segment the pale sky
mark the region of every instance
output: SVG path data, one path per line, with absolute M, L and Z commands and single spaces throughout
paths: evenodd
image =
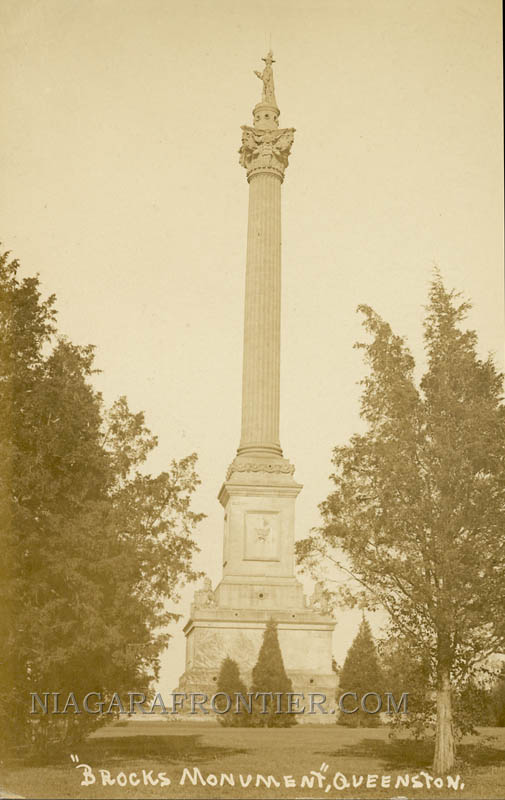
M 97 345 L 98 387 L 108 402 L 125 393 L 133 410 L 142 410 L 161 442 L 148 467 L 155 472 L 196 449 L 202 483 L 193 506 L 208 515 L 198 534 L 202 550 L 198 562 L 216 582 L 220 577 L 223 519 L 216 497 L 239 441 L 243 311 L 248 185 L 238 159 L 242 124 L 251 124 L 251 109 L 260 98 L 261 85 L 254 74 L 271 43 L 281 126 L 297 128 L 283 190 L 283 250 L 281 444 L 304 488 L 297 501 L 297 538 L 319 522 L 317 506 L 328 494 L 331 450 L 359 428 L 357 382 L 364 374 L 362 355 L 351 347 L 362 335 L 356 304 L 369 303 L 407 338 L 415 355 L 422 361 L 421 319 L 433 266 L 438 265 L 448 287 L 460 289 L 475 303 L 469 324 L 478 330 L 482 356 L 491 350 L 504 368 L 501 8 L 496 0 L 273 0 L 269 2 L 233 0 L 2 0 L 0 7 L 0 88 L 2 98 L 0 240 L 21 262 L 24 276 L 39 272 L 45 293 L 56 292 L 60 330 L 77 343 Z M 171 646 L 164 656 L 161 689 L 172 690 L 184 668 L 184 626 L 193 589 L 185 592 Z M 358 612 L 338 613 L 333 653 L 341 664 L 359 623 Z

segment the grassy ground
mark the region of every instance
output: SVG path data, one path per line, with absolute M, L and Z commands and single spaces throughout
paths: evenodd
M 28 798 L 246 798 L 258 798 L 447 798 L 504 800 L 505 796 L 505 729 L 483 729 L 480 737 L 466 739 L 460 747 L 457 770 L 464 782 L 464 789 L 395 788 L 395 775 L 412 775 L 428 770 L 432 754 L 428 748 L 410 743 L 391 743 L 385 729 L 347 729 L 336 725 L 320 726 L 303 725 L 290 729 L 225 729 L 213 723 L 181 722 L 176 723 L 131 721 L 121 726 L 103 729 L 76 749 L 80 762 L 90 764 L 97 779 L 94 785 L 80 786 L 83 769 L 75 766 L 68 753 L 62 753 L 57 763 L 41 767 L 12 763 L 5 765 L 0 776 L 0 796 L 7 791 Z M 337 771 L 347 776 L 376 774 L 393 776 L 390 788 L 361 788 L 336 789 L 330 784 Z M 221 773 L 234 774 L 236 785 L 192 785 L 187 779 L 182 786 L 180 782 L 185 766 L 192 772 L 197 766 L 204 779 L 220 780 Z M 103 786 L 99 769 L 107 769 L 115 779 L 121 771 L 127 776 L 134 772 L 142 780 L 139 786 Z M 320 770 L 322 764 L 327 764 L 322 788 L 300 785 L 301 777 Z M 169 786 L 143 785 L 142 769 L 151 770 L 154 781 L 160 771 L 172 779 Z M 255 786 L 258 772 L 264 776 L 272 775 L 282 784 L 278 787 Z M 297 782 L 295 787 L 286 786 L 282 776 L 291 776 Z M 247 788 L 241 788 L 239 774 L 246 781 L 249 774 L 253 776 Z

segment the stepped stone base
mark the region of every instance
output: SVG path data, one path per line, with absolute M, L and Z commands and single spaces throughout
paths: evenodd
M 286 671 L 292 682 L 294 692 L 305 695 L 305 701 L 300 702 L 309 710 L 310 692 L 326 695 L 325 708 L 329 711 L 334 708 L 336 677 L 331 667 L 332 663 L 331 645 L 334 622 L 330 617 L 316 612 L 311 608 L 295 611 L 214 607 L 206 609 L 194 609 L 184 631 L 187 638 L 186 647 L 186 669 L 180 679 L 178 692 L 206 694 L 210 698 L 216 691 L 218 674 L 224 658 L 228 656 L 238 663 L 242 680 L 248 689 L 252 682 L 252 670 L 257 660 L 267 621 L 272 617 L 277 623 L 278 636 Z M 315 707 L 315 714 L 296 714 L 298 722 L 335 722 L 334 714 L 322 715 Z

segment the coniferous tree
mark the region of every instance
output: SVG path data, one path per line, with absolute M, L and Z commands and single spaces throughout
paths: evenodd
M 446 290 L 438 274 L 431 284 L 424 331 L 427 368 L 420 382 L 416 381 L 415 362 L 405 342 L 370 306 L 359 306 L 371 342 L 359 344 L 370 370 L 362 383 L 361 416 L 366 424 L 365 433 L 353 435 L 349 444 L 334 449 L 334 490 L 321 506 L 325 525 L 297 545 L 298 561 L 319 570 L 322 559 L 327 559 L 355 581 L 344 593 L 351 604 L 361 592 L 369 606 L 382 605 L 390 615 L 392 627 L 414 648 L 422 648 L 431 665 L 436 697 L 436 731 L 433 769 L 438 775 L 452 771 L 455 760 L 454 696 L 476 672 L 486 656 L 504 651 L 505 633 L 503 610 L 505 603 L 505 550 L 502 543 L 505 524 L 505 407 L 503 403 L 503 375 L 498 372 L 491 356 L 483 360 L 478 356 L 476 331 L 461 329 L 471 304 L 460 301 L 457 292 Z
M 293 692 L 292 683 L 286 673 L 279 642 L 276 622 L 272 618 L 267 623 L 257 661 L 252 673 L 251 693 L 271 693 L 272 697 L 266 697 L 264 705 L 262 697 L 257 699 L 254 704 L 253 725 L 265 727 L 288 727 L 296 724 L 295 714 L 287 713 L 288 704 L 287 693 Z M 280 697 L 275 695 L 280 692 Z M 265 707 L 266 713 L 262 712 Z M 277 714 L 278 709 L 282 712 Z
M 236 695 L 241 694 L 247 701 L 247 690 L 245 685 L 241 679 L 239 667 L 236 661 L 229 657 L 226 657 L 221 664 L 217 682 L 217 693 L 222 692 L 226 697 L 217 698 L 216 703 L 217 707 L 224 712 L 219 714 L 218 719 L 223 726 L 230 727 L 244 727 L 250 725 L 250 715 L 244 710 L 242 704 L 238 706 L 240 710 L 237 711 L 237 701 Z M 225 711 L 229 704 L 228 697 L 231 701 L 231 705 L 229 709 Z
M 196 454 L 172 463 L 167 471 L 154 476 L 143 473 L 142 466 L 157 441 L 145 425 L 143 413 L 132 413 L 123 397 L 108 410 L 92 384 L 94 348 L 77 346 L 62 338 L 56 340 L 55 297 L 42 300 L 38 277 L 20 279 L 18 262 L 0 255 L 0 527 L 2 559 L 0 565 L 0 745 L 34 746 L 44 751 L 50 743 L 78 737 L 107 718 L 85 713 L 41 714 L 35 726 L 30 715 L 30 693 L 60 692 L 62 706 L 71 691 L 79 702 L 90 691 L 101 693 L 106 709 L 114 690 L 148 692 L 159 671 L 159 658 L 168 641 L 167 624 L 178 615 L 166 610 L 166 598 L 176 600 L 179 587 L 197 576 L 191 561 L 197 547 L 192 533 L 201 516 L 191 511 L 191 496 L 199 482 L 195 470 Z
M 380 719 L 377 714 L 364 712 L 361 707 L 361 699 L 367 692 L 374 692 L 382 695 L 383 689 L 383 675 L 369 623 L 363 615 L 358 632 L 348 652 L 342 669 L 339 676 L 339 696 L 346 692 L 354 692 L 357 696 L 357 701 L 353 698 L 345 698 L 344 707 L 352 708 L 359 707 L 355 713 L 347 713 L 341 712 L 338 721 L 342 724 L 354 727 L 375 727 L 380 724 Z M 371 711 L 375 711 L 376 698 L 370 698 L 367 706 Z

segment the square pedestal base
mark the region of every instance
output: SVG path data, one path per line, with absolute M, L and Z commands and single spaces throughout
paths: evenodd
M 318 693 L 326 696 L 326 707 L 329 712 L 334 706 L 336 687 L 336 676 L 332 669 L 332 634 L 335 623 L 332 619 L 308 609 L 296 612 L 247 609 L 221 608 L 217 607 L 197 611 L 186 625 L 186 669 L 180 680 L 177 691 L 188 693 L 203 693 L 210 697 L 216 692 L 219 671 L 224 658 L 229 657 L 237 662 L 242 680 L 249 691 L 252 681 L 252 671 L 257 661 L 266 624 L 271 617 L 277 622 L 279 642 L 286 671 L 293 685 L 293 691 L 306 695 L 305 705 L 308 709 L 309 693 Z M 298 722 L 334 722 L 335 715 L 311 714 L 297 714 Z

